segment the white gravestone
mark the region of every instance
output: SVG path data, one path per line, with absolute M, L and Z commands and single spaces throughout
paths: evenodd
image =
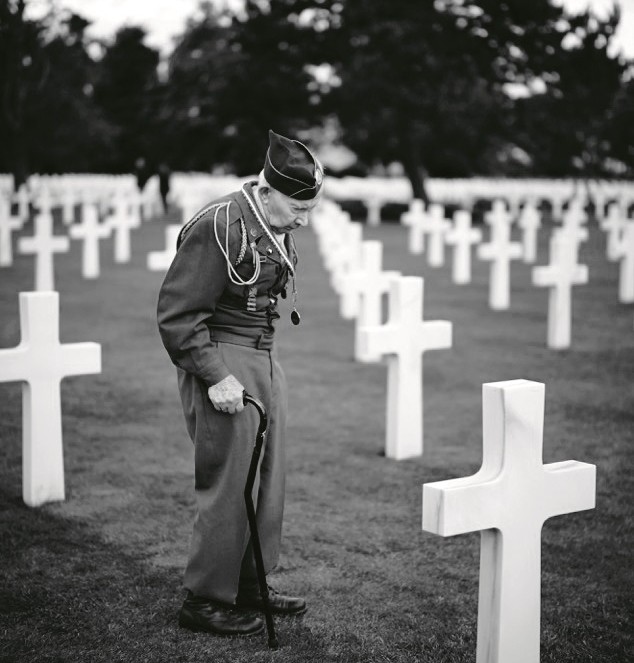
M 452 342 L 452 323 L 448 321 L 422 321 L 424 280 L 419 277 L 402 277 L 391 280 L 389 297 L 389 318 L 387 324 L 375 327 L 360 328 L 359 337 L 362 354 L 388 357 L 387 413 L 385 457 L 398 460 L 423 455 L 423 353 L 428 350 L 451 348 Z
M 35 291 L 55 291 L 54 280 L 54 269 L 53 254 L 67 252 L 70 246 L 70 239 L 65 236 L 57 236 L 53 234 L 53 216 L 49 213 L 43 212 L 36 214 L 34 221 L 34 235 L 30 237 L 23 237 L 18 240 L 18 251 L 23 254 L 34 254 L 36 258 L 35 263 Z
M 427 215 L 424 208 L 423 201 L 416 199 L 411 203 L 408 211 L 401 215 L 401 223 L 409 228 L 408 239 L 408 246 L 409 252 L 415 255 L 421 255 L 424 251 L 424 237 L 427 225 Z
M 147 268 L 151 271 L 167 271 L 171 264 L 176 253 L 176 246 L 179 233 L 182 229 L 182 225 L 173 224 L 167 226 L 165 229 L 166 247 L 164 251 L 155 251 L 147 254 Z
M 367 209 L 367 223 L 369 227 L 376 227 L 380 225 L 381 221 L 381 216 L 382 200 L 377 197 L 370 197 L 365 200 L 365 202 Z
M 22 229 L 23 221 L 19 216 L 12 216 L 10 201 L 0 196 L 0 267 L 5 267 L 13 265 L 12 232 Z
M 471 246 L 478 243 L 482 240 L 482 233 L 480 229 L 472 228 L 472 218 L 470 212 L 463 210 L 459 210 L 454 213 L 454 226 L 445 234 L 445 242 L 454 247 L 452 270 L 452 281 L 456 284 L 466 284 L 471 282 Z
M 114 232 L 114 262 L 117 264 L 124 264 L 129 262 L 131 258 L 131 253 L 130 232 L 133 228 L 137 228 L 139 224 L 138 220 L 134 215 L 129 212 L 129 207 L 125 198 L 120 198 L 115 204 L 112 214 L 107 218 L 105 223 L 110 230 Z
M 617 203 L 610 203 L 607 214 L 600 224 L 601 229 L 606 232 L 606 256 L 609 261 L 616 261 L 618 258 L 618 247 L 626 218 L 622 211 L 621 206 Z
M 18 204 L 18 214 L 22 221 L 24 222 L 28 220 L 30 215 L 30 202 L 29 193 L 26 184 L 22 184 L 19 188 L 16 195 L 16 199 Z
M 550 265 L 546 266 L 533 268 L 532 279 L 534 286 L 550 287 L 548 311 L 547 347 L 554 349 L 565 349 L 570 347 L 571 337 L 571 289 L 573 285 L 586 284 L 588 280 L 588 266 L 577 264 L 577 257 L 574 248 L 565 234 L 554 232 L 551 238 L 550 245 Z
M 634 302 L 634 220 L 628 220 L 624 224 L 620 239 L 617 246 L 616 252 L 616 256 L 620 263 L 619 290 L 618 298 L 621 303 L 630 303 Z
M 370 240 L 362 242 L 362 271 L 355 272 L 346 278 L 346 289 L 352 290 L 359 299 L 358 312 L 355 319 L 355 344 L 354 355 L 356 360 L 360 362 L 376 362 L 380 360 L 380 355 L 365 354 L 363 345 L 360 339 L 360 331 L 365 327 L 372 327 L 381 325 L 381 319 L 383 295 L 389 291 L 391 280 L 400 276 L 400 272 L 392 271 L 382 271 L 382 258 L 383 246 L 380 241 Z
M 534 203 L 530 202 L 523 207 L 518 220 L 518 225 L 522 232 L 523 258 L 523 262 L 530 265 L 536 261 L 537 247 L 537 233 L 541 225 L 540 214 Z
M 21 330 L 21 343 L 13 349 L 0 349 L 0 382 L 23 381 L 23 499 L 28 506 L 38 506 L 46 502 L 65 499 L 62 432 L 60 382 L 66 376 L 101 373 L 101 347 L 96 343 L 59 344 L 59 297 L 57 292 L 23 293 L 19 295 Z
M 525 380 L 483 384 L 483 462 L 480 470 L 474 476 L 424 484 L 422 529 L 445 537 L 481 530 L 480 573 L 476 663 L 540 663 L 541 533 L 544 522 L 551 517 L 595 508 L 596 466 L 575 461 L 565 461 L 544 465 L 542 459 L 544 404 L 544 384 Z
M 99 222 L 98 211 L 97 206 L 88 204 L 82 206 L 82 223 L 70 226 L 69 233 L 73 239 L 79 239 L 83 240 L 82 262 L 82 276 L 86 279 L 94 279 L 99 277 L 100 273 L 100 259 L 99 244 L 100 240 L 109 237 L 111 233 L 111 228 L 106 225 Z
M 478 257 L 482 260 L 491 261 L 489 288 L 489 306 L 494 310 L 505 310 L 509 308 L 510 302 L 510 261 L 522 257 L 522 247 L 519 243 L 511 242 L 511 221 L 499 220 L 495 217 L 488 217 L 495 220 L 486 220 L 491 226 L 491 235 L 489 243 L 478 245 Z
M 428 265 L 432 267 L 440 267 L 444 265 L 444 259 L 445 233 L 451 228 L 451 224 L 444 216 L 444 206 L 437 204 L 433 204 L 429 206 L 428 214 L 427 233 L 429 234 L 428 257 Z
M 65 188 L 61 194 L 62 214 L 62 218 L 64 225 L 69 226 L 74 223 L 76 197 L 74 192 L 69 188 Z

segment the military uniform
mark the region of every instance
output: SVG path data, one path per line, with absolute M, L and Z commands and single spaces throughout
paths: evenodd
M 238 414 L 219 413 L 210 402 L 206 390 L 231 374 L 266 406 L 269 423 L 266 443 L 254 489 L 254 500 L 266 572 L 276 565 L 279 553 L 284 499 L 285 427 L 287 400 L 285 379 L 276 357 L 274 334 L 278 297 L 284 297 L 291 270 L 272 237 L 254 213 L 254 183 L 248 183 L 243 189 L 211 203 L 193 217 L 180 233 L 176 255 L 161 287 L 158 304 L 159 333 L 172 361 L 177 367 L 179 389 L 188 431 L 195 446 L 195 486 L 197 510 L 184 586 L 195 595 L 233 605 L 240 583 L 252 584 L 256 577 L 244 503 L 243 492 L 258 422 L 254 408 L 248 407 Z M 283 250 L 293 267 L 298 262 L 292 235 L 286 235 Z

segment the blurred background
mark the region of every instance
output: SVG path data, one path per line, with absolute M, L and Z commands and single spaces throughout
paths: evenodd
M 0 0 L 0 172 L 13 174 L 16 189 L 32 173 L 80 172 L 153 174 L 163 162 L 173 171 L 249 175 L 260 170 L 269 128 L 303 139 L 318 151 L 330 175 L 407 175 L 416 198 L 426 199 L 425 177 L 529 177 L 630 178 L 634 171 L 633 0 L 612 1 L 484 0 L 238 0 L 210 2 L 135 2 Z

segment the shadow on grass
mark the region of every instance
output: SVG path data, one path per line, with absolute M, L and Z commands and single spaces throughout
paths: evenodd
M 133 661 L 189 661 L 193 660 L 238 661 L 270 660 L 264 636 L 246 640 L 216 638 L 179 629 L 176 619 L 181 600 L 180 570 L 154 568 L 125 552 L 119 546 L 107 543 L 85 524 L 53 515 L 48 508 L 30 509 L 12 492 L 10 496 L 0 489 L 0 554 L 4 575 L 0 593 L 0 662 L 8 662 Z M 298 620 L 288 620 L 277 626 L 283 649 L 275 654 L 275 661 L 297 660 L 297 647 L 307 654 L 301 660 L 332 661 L 321 642 Z M 294 645 L 295 653 L 291 654 L 289 645 Z

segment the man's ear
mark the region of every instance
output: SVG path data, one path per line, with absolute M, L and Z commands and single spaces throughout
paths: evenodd
M 267 186 L 263 186 L 259 188 L 259 194 L 261 199 L 263 203 L 268 204 L 269 199 L 270 195 L 270 188 Z

